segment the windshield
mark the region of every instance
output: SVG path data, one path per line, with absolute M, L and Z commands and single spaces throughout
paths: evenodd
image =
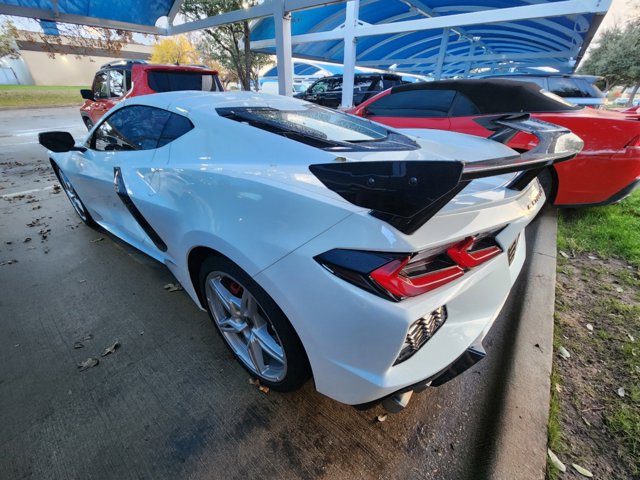
M 254 107 L 222 108 L 215 109 L 220 116 L 245 123 L 286 137 L 295 140 L 314 145 L 320 148 L 339 148 L 351 147 L 355 144 L 362 145 L 366 148 L 373 148 L 370 143 L 377 143 L 381 144 L 375 149 L 411 149 L 417 147 L 409 138 L 388 130 L 383 126 L 358 117 L 353 116 L 316 105 L 306 105 L 299 109 L 293 110 L 281 110 L 269 107 Z

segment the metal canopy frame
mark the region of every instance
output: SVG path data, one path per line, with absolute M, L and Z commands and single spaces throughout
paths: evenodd
M 517 6 L 495 7 L 448 4 L 455 13 L 457 7 L 462 13 L 443 14 L 443 8 L 438 12 L 429 6 L 429 0 L 392 0 L 406 5 L 406 11 L 376 23 L 368 23 L 360 18 L 361 7 L 371 6 L 379 0 L 266 0 L 255 6 L 177 25 L 173 24 L 183 0 L 168 0 L 157 2 L 168 22 L 168 27 L 156 26 L 161 17 L 137 23 L 63 11 L 58 0 L 39 1 L 27 0 L 0 0 L 0 14 L 28 17 L 43 20 L 117 29 L 161 35 L 173 35 L 248 20 L 260 19 L 253 28 L 265 21 L 273 21 L 273 37 L 251 41 L 251 49 L 277 54 L 279 94 L 292 95 L 292 52 L 295 45 L 332 41 L 331 54 L 336 55 L 342 49 L 343 76 L 342 107 L 352 105 L 354 66 L 385 67 L 415 73 L 429 73 L 436 77 L 460 74 L 468 76 L 472 67 L 495 66 L 500 62 L 528 66 L 536 63 L 566 68 L 568 59 L 580 60 L 612 0 L 550 0 L 542 3 L 525 0 L 502 0 L 503 4 Z M 292 12 L 306 10 L 324 13 L 320 7 L 345 2 L 344 13 L 334 14 L 332 20 L 344 17 L 344 22 L 330 30 L 316 31 L 291 36 Z M 523 25 L 522 21 L 535 20 L 544 26 L 551 18 L 564 17 L 577 18 L 581 15 L 590 15 L 589 30 L 581 34 L 556 26 L 557 34 L 537 32 L 534 27 Z M 358 58 L 357 41 L 378 36 L 383 39 L 368 48 L 368 54 L 412 32 L 433 32 L 410 43 L 402 44 L 382 57 L 368 60 Z M 314 24 L 317 30 L 331 24 L 328 17 Z M 511 36 L 505 36 L 498 27 L 510 26 Z M 51 8 L 35 8 L 31 4 L 41 6 L 50 2 Z M 481 27 L 484 35 L 476 36 L 472 33 Z M 500 42 L 487 40 L 499 36 Z M 309 56 L 317 60 L 332 60 Z M 571 39 L 566 41 L 560 33 Z

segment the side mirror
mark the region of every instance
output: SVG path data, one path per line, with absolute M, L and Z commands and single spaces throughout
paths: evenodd
M 94 94 L 93 94 L 92 90 L 86 89 L 82 89 L 81 88 L 80 93 L 83 99 L 87 100 L 91 100 L 91 101 L 95 100 Z
M 43 132 L 38 134 L 39 143 L 47 149 L 57 153 L 73 151 L 74 150 L 83 152 L 86 151 L 86 147 L 76 147 L 74 138 L 70 133 L 61 131 L 51 131 L 49 132 Z

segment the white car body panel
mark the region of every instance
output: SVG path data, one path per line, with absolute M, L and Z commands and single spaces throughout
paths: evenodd
M 176 92 L 139 97 L 121 102 L 112 113 L 131 104 L 155 106 L 187 116 L 197 128 L 174 141 L 153 151 L 49 153 L 51 158 L 68 175 L 93 218 L 107 230 L 166 265 L 196 303 L 202 308 L 189 271 L 189 255 L 194 248 L 207 247 L 229 258 L 257 281 L 283 310 L 299 336 L 309 358 L 318 392 L 345 403 L 356 404 L 378 399 L 439 372 L 484 337 L 497 316 L 525 260 L 524 228 L 544 205 L 544 196 L 536 179 L 521 191 L 504 189 L 512 174 L 474 180 L 438 213 L 412 235 L 402 233 L 327 188 L 307 169 L 310 164 L 333 163 L 339 154 L 349 161 L 432 160 L 478 160 L 517 155 L 514 151 L 501 144 L 477 137 L 436 130 L 403 131 L 418 141 L 421 150 L 330 153 L 215 114 L 215 107 L 264 105 L 286 109 L 302 108 L 307 102 L 284 97 L 245 92 L 225 93 Z M 496 239 L 505 252 L 453 282 L 421 296 L 393 303 L 335 277 L 312 257 L 335 248 L 389 252 L 417 252 L 506 225 Z M 445 303 L 450 316 L 439 331 L 411 359 L 392 367 L 411 323 Z M 113 166 L 120 166 L 129 197 L 168 247 L 165 253 L 158 249 L 123 206 L 113 187 Z M 519 237 L 513 264 L 508 265 L 506 249 Z

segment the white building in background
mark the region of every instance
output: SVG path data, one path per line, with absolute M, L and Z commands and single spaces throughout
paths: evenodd
M 105 49 L 89 49 L 74 47 L 69 40 L 64 38 L 60 53 L 56 53 L 55 58 L 51 58 L 47 53 L 42 42 L 25 40 L 23 37 L 17 41 L 20 53 L 20 59 L 10 59 L 6 57 L 0 59 L 0 84 L 45 85 L 70 86 L 86 86 L 90 85 L 97 69 L 105 63 L 122 58 L 142 60 L 150 60 L 153 46 L 134 43 L 126 44 L 122 49 L 119 57 L 114 57 L 112 52 Z

